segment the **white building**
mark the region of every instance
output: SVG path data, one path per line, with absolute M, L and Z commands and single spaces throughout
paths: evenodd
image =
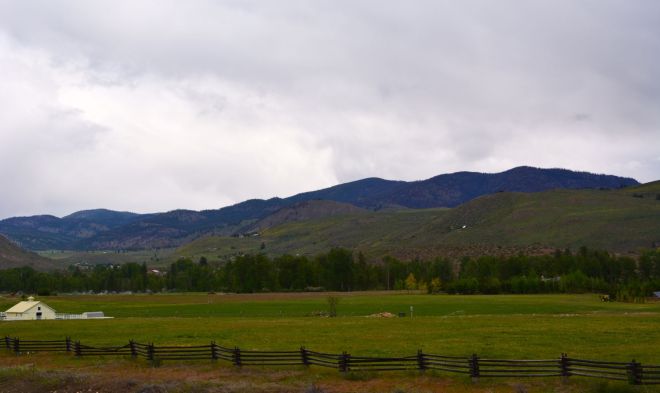
M 56 319 L 60 320 L 81 319 L 110 319 L 113 317 L 106 317 L 102 311 L 86 312 L 79 314 L 56 313 L 56 311 L 41 301 L 35 301 L 33 297 L 29 297 L 27 301 L 22 301 L 12 307 L 5 312 L 0 312 L 0 320 L 12 321 L 23 320 L 52 320 Z
M 35 301 L 33 297 L 29 297 L 27 301 L 22 301 L 12 307 L 5 312 L 5 320 L 33 320 L 52 319 L 56 319 L 56 311 L 41 301 Z

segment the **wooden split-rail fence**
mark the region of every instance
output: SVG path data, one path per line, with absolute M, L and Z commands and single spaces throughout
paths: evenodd
M 578 359 L 562 354 L 559 358 L 538 360 L 521 360 L 481 358 L 475 354 L 469 357 L 445 356 L 427 353 L 420 350 L 414 355 L 399 357 L 375 357 L 355 356 L 346 352 L 333 354 L 312 351 L 303 347 L 294 351 L 259 351 L 225 347 L 212 342 L 206 345 L 182 346 L 157 346 L 152 343 L 145 344 L 130 340 L 126 345 L 113 347 L 97 347 L 85 345 L 68 337 L 63 340 L 26 340 L 6 336 L 4 340 L 6 349 L 18 354 L 37 352 L 68 352 L 78 357 L 95 356 L 120 356 L 146 359 L 156 366 L 164 361 L 208 360 L 229 362 L 235 366 L 316 366 L 336 369 L 341 372 L 434 370 L 442 372 L 462 374 L 470 377 L 475 381 L 480 378 L 501 377 L 517 378 L 526 377 L 562 377 L 567 381 L 568 377 L 577 376 L 624 381 L 636 385 L 660 385 L 660 365 L 644 365 L 634 360 L 627 362 L 614 362 Z

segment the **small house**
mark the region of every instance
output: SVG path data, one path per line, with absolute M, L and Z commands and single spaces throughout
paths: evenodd
M 27 301 L 22 301 L 12 307 L 5 312 L 5 318 L 8 320 L 33 320 L 52 319 L 56 319 L 56 311 L 41 301 L 35 301 L 33 297 L 29 297 Z

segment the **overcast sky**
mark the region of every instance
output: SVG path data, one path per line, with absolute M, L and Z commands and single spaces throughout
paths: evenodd
M 58 1 L 0 0 L 0 217 L 48 213 L 60 216 L 79 210 L 99 207 L 140 212 L 217 208 L 251 198 L 283 197 L 366 177 L 412 180 L 463 170 L 497 172 L 521 165 L 565 168 L 634 177 L 643 182 L 660 179 L 660 2 L 655 0 L 382 1 L 337 0 L 325 1 L 162 1 Z

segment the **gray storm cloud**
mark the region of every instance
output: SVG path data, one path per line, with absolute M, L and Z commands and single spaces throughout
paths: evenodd
M 82 209 L 100 207 L 143 212 L 187 208 L 216 208 L 250 198 L 283 196 L 370 176 L 411 180 L 459 170 L 500 171 L 519 165 L 558 167 L 629 176 L 645 181 L 660 179 L 660 57 L 660 3 L 653 1 L 424 1 L 400 2 L 364 1 L 200 1 L 0 1 L 0 181 L 3 185 L 0 217 L 47 212 L 59 215 Z

